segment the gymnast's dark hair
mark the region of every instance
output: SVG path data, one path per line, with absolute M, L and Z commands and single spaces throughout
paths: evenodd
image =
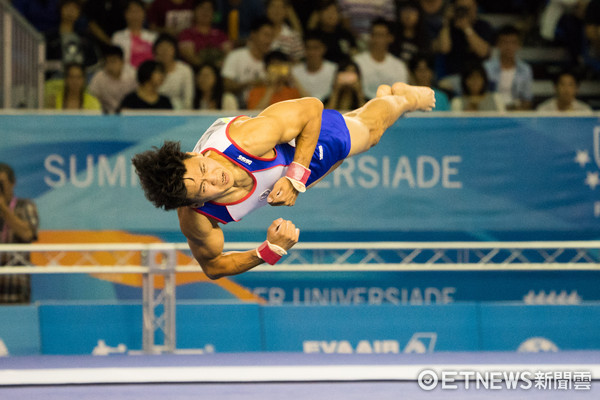
M 132 162 L 135 167 L 146 197 L 155 207 L 170 210 L 193 204 L 192 200 L 187 198 L 187 191 L 183 181 L 183 177 L 186 171 L 183 161 L 192 156 L 181 151 L 179 142 L 170 141 L 166 141 L 161 148 L 154 147 L 150 150 L 137 154 L 132 158 Z

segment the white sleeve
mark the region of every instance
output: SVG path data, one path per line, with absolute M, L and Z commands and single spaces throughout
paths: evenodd
M 458 96 L 454 98 L 453 98 L 451 102 L 451 111 L 458 112 L 463 111 L 462 102 L 461 100 L 462 98 Z
M 399 59 L 398 58 L 399 63 L 398 72 L 398 80 L 404 83 L 409 83 L 409 76 L 408 69 L 405 62 L 403 60 Z
M 221 109 L 224 110 L 230 111 L 234 111 L 238 110 L 238 102 L 236 98 L 233 94 L 227 92 L 223 94 L 222 101 Z
M 194 77 L 192 68 L 188 65 L 184 63 L 183 66 L 185 67 L 184 72 L 183 81 L 184 79 L 183 109 L 191 110 L 193 105 L 194 91 L 195 86 L 194 81 Z
M 103 71 L 99 71 L 95 73 L 87 87 L 88 92 L 92 95 L 98 98 L 99 96 L 100 88 L 101 84 L 99 83 L 100 79 L 99 74 Z
M 237 58 L 237 52 L 234 50 L 227 55 L 224 60 L 223 66 L 221 70 L 221 75 L 223 78 L 227 78 L 232 80 L 236 80 L 237 76 L 236 70 Z

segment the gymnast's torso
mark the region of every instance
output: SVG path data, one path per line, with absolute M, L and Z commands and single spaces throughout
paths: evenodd
M 228 130 L 229 126 L 236 118 L 221 118 L 215 121 L 206 131 L 194 147 L 193 152 L 200 153 L 215 152 L 246 172 L 253 180 L 252 188 L 247 195 L 241 199 L 231 203 L 220 203 L 213 201 L 208 202 L 195 210 L 200 213 L 209 216 L 222 223 L 227 223 L 240 220 L 249 213 L 267 204 L 267 198 L 275 182 L 285 175 L 288 167 L 293 161 L 295 149 L 291 144 L 279 144 L 274 149 L 274 156 L 266 158 L 258 157 L 247 152 L 231 139 Z
M 247 173 L 253 181 L 252 187 L 246 196 L 236 201 L 229 203 L 222 203 L 210 201 L 195 210 L 224 224 L 240 220 L 249 213 L 267 204 L 267 198 L 276 182 L 287 173 L 288 166 L 294 161 L 295 147 L 294 141 L 276 145 L 273 154 L 269 157 L 258 157 L 247 152 L 231 138 L 228 131 L 230 126 L 238 117 L 217 119 L 205 132 L 195 146 L 192 152 L 205 154 L 209 152 L 218 154 Z M 350 136 L 344 120 L 340 113 L 334 110 L 324 110 L 322 116 L 322 123 L 318 142 L 310 164 L 311 174 L 307 182 L 308 186 L 326 174 L 334 164 L 343 159 L 348 155 L 350 148 Z

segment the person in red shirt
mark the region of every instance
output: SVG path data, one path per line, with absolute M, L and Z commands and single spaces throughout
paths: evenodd
M 197 0 L 194 9 L 194 25 L 182 31 L 178 37 L 178 46 L 181 57 L 190 64 L 194 66 L 198 66 L 206 62 L 210 62 L 218 64 L 223 60 L 225 54 L 230 50 L 232 46 L 228 39 L 227 35 L 221 30 L 213 27 L 212 23 L 215 11 L 215 5 L 214 0 Z
M 193 16 L 194 0 L 154 0 L 149 7 L 147 15 L 151 30 L 162 33 L 166 33 L 176 37 L 182 30 L 192 26 Z

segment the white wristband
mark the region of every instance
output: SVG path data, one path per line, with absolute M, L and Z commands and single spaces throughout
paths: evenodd
M 287 255 L 287 251 L 281 247 L 277 245 L 271 243 L 267 240 L 268 247 L 274 252 L 280 256 Z
M 293 186 L 298 192 L 303 193 L 306 191 L 306 185 L 301 182 L 288 176 L 285 177 L 291 182 Z

